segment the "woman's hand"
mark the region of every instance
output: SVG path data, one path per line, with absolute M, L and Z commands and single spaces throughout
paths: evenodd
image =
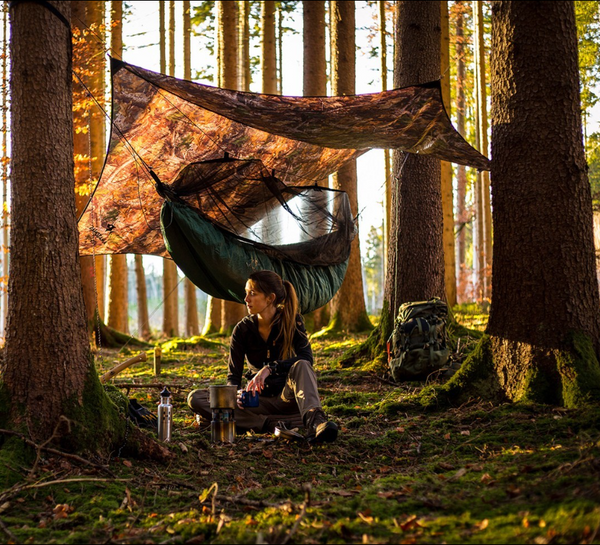
M 271 372 L 268 366 L 265 365 L 254 377 L 247 385 L 246 390 L 260 393 L 264 389 L 265 383 L 266 378 L 270 375 Z

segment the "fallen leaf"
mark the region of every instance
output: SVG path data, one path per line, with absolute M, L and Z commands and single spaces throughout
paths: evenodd
M 124 459 L 123 458 L 122 462 L 126 467 L 131 468 L 133 464 L 128 460 Z
M 417 520 L 417 515 L 412 515 L 402 523 L 399 524 L 400 528 L 404 531 L 420 526 Z
M 0 513 L 1 513 L 9 508 L 11 504 L 8 501 L 0 505 Z
M 268 459 L 274 458 L 273 457 L 273 452 L 265 449 L 264 451 L 263 449 L 263 456 Z
M 469 436 L 470 436 L 470 430 L 461 430 L 460 434 L 462 435 Z
M 487 519 L 482 520 L 482 521 L 475 525 L 476 528 L 480 530 L 483 530 L 487 528 L 489 524 L 489 520 Z
M 446 433 L 443 437 L 445 438 L 443 439 L 449 440 L 451 436 L 450 433 Z
M 467 472 L 467 469 L 465 468 L 460 468 L 453 476 L 448 479 L 451 481 L 457 480 L 464 476 Z
M 369 524 L 372 524 L 374 520 L 375 519 L 371 516 L 367 516 L 364 514 L 360 512 L 357 512 L 358 516 L 365 522 Z
M 486 473 L 481 476 L 480 481 L 485 484 L 489 484 L 493 482 L 494 482 L 494 480 L 492 476 L 487 473 Z
M 358 492 L 357 490 L 332 490 L 331 493 L 339 496 L 346 497 L 350 497 L 355 495 L 359 493 Z
M 74 510 L 67 504 L 58 504 L 54 507 L 53 511 L 55 520 L 56 519 L 60 519 L 67 518 L 68 514 Z

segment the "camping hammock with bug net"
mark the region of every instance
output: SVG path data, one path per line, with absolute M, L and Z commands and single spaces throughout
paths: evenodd
M 335 97 L 287 97 L 226 90 L 171 77 L 112 59 L 112 101 L 111 138 L 101 177 L 79 222 L 81 255 L 129 253 L 171 257 L 194 284 L 214 297 L 242 303 L 246 279 L 253 270 L 272 269 L 296 286 L 302 313 L 318 308 L 330 300 L 343 282 L 356 225 L 346 193 L 321 187 L 330 175 L 371 148 L 396 148 L 486 170 L 490 163 L 454 130 L 442 103 L 439 82 L 372 94 Z

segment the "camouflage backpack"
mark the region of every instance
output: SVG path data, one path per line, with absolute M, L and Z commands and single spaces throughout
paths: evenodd
M 420 379 L 425 377 L 430 373 L 446 366 L 449 356 L 449 351 L 446 340 L 446 323 L 448 312 L 446 303 L 438 298 L 434 298 L 428 301 L 404 303 L 399 309 L 393 331 L 387 343 L 388 357 L 388 362 L 392 376 L 395 381 Z

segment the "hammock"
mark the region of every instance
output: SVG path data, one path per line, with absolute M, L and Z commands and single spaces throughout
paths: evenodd
M 101 177 L 79 222 L 81 255 L 127 253 L 169 256 L 200 289 L 216 297 L 239 302 L 248 273 L 263 268 L 275 270 L 296 286 L 304 313 L 326 303 L 342 284 L 355 228 L 346 194 L 318 186 L 347 162 L 376 147 L 397 148 L 487 170 L 490 163 L 455 131 L 442 105 L 439 82 L 374 94 L 338 97 L 284 97 L 232 91 L 177 79 L 112 59 L 112 112 L 111 139 Z M 222 252 L 230 258 L 208 258 Z

